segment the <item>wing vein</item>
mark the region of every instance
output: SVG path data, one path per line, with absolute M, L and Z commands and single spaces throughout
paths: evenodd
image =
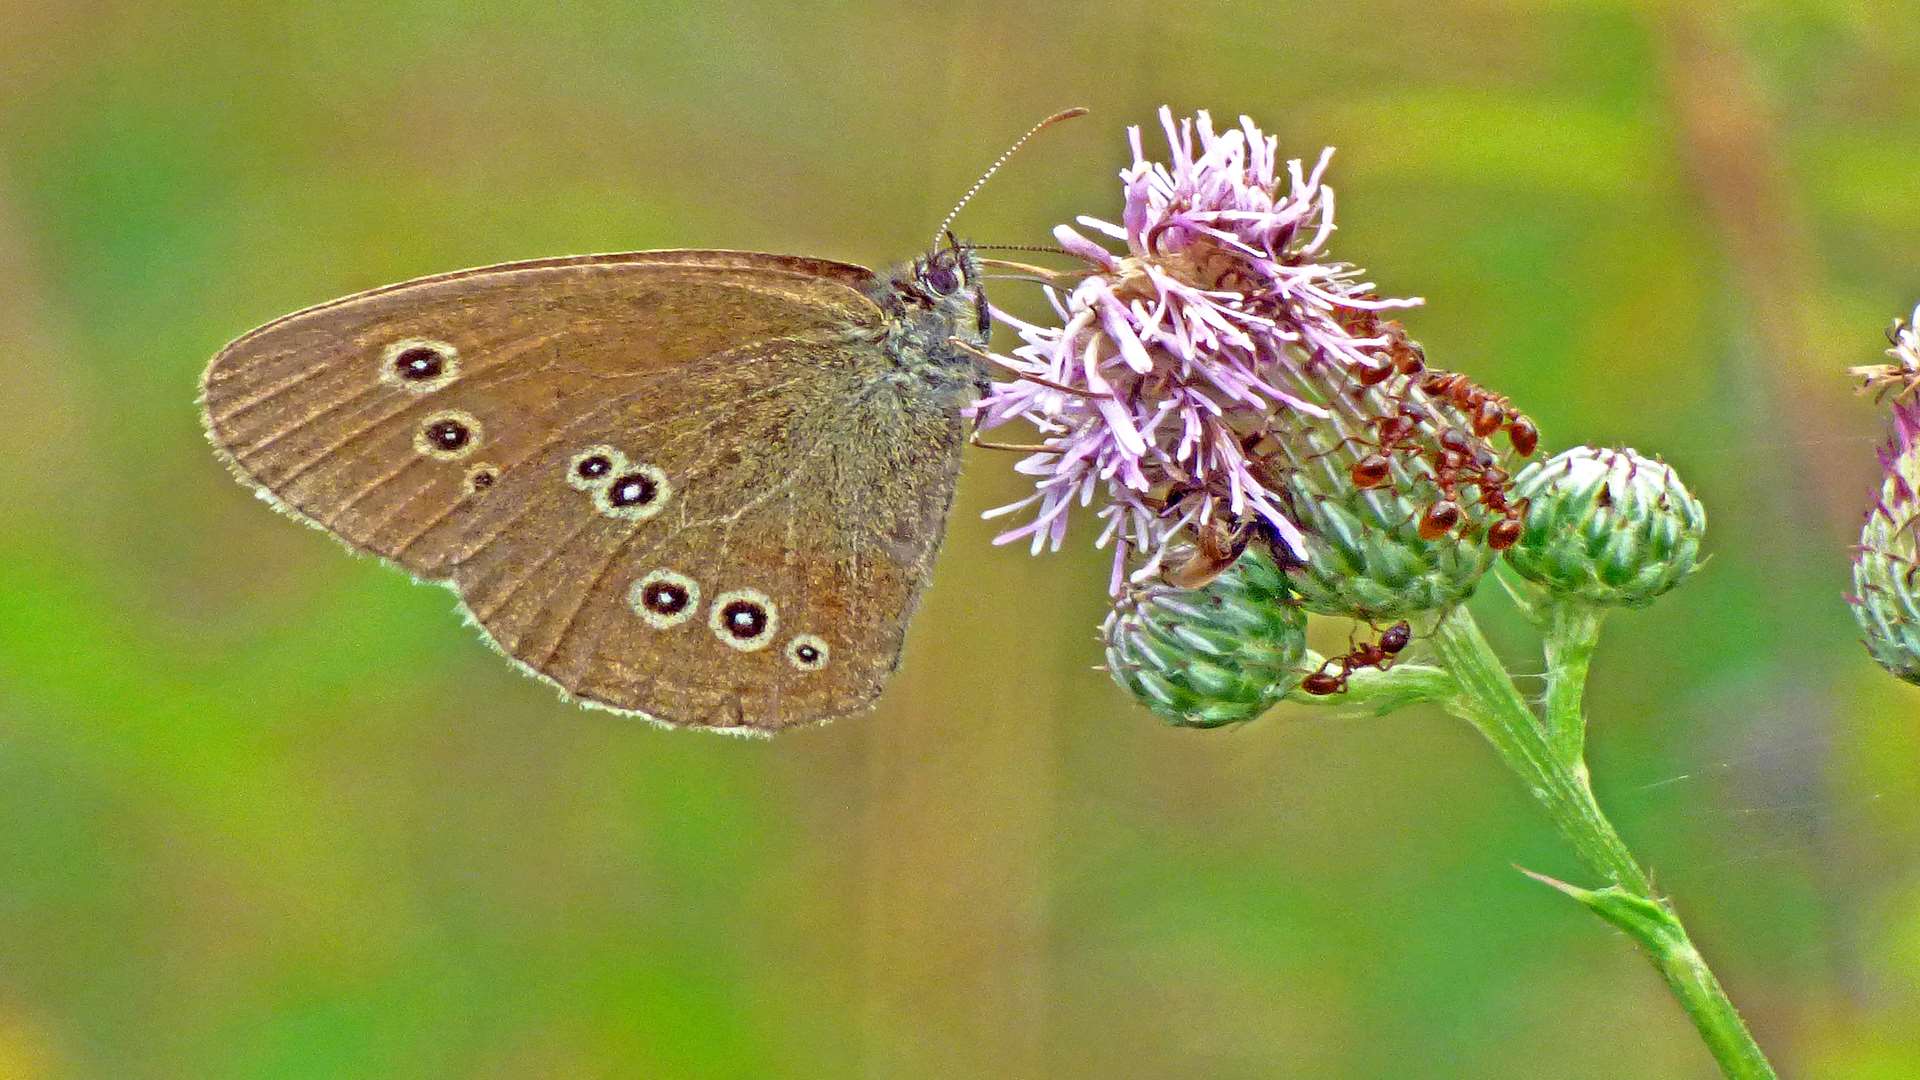
M 531 450 L 501 467 L 503 475 L 544 455 L 610 411 L 618 409 L 646 392 L 647 387 L 641 386 L 608 400 L 588 415 L 555 433 Z M 625 437 L 638 438 L 667 423 L 703 416 L 711 412 L 738 407 L 761 396 L 771 395 L 798 383 L 802 376 L 757 391 L 745 398 L 716 401 L 686 413 L 660 419 L 637 429 Z M 477 557 L 542 503 L 532 499 L 523 510 L 495 528 L 475 544 L 471 544 L 451 562 L 456 566 Z M 454 503 L 404 543 L 396 554 L 406 551 L 450 516 L 461 504 Z M 709 434 L 717 424 L 707 424 L 695 435 L 695 439 Z
M 300 385 L 313 377 L 326 373 L 330 369 L 325 365 L 313 365 L 268 389 L 229 407 L 218 415 L 208 412 L 208 420 L 215 424 L 225 425 L 236 417 Z
M 530 581 L 561 552 L 597 521 L 593 516 L 585 517 L 563 540 L 548 549 L 546 553 L 524 571 L 508 581 L 505 591 L 489 598 L 491 605 L 484 611 L 476 610 L 475 614 L 484 622 L 491 622 L 501 609 Z
M 338 438 L 276 480 L 283 487 L 291 484 L 308 471 L 326 462 L 335 455 L 363 437 L 414 410 L 455 399 L 440 399 L 435 395 L 421 395 Z M 530 378 L 543 373 L 556 362 L 551 358 L 542 363 L 531 366 L 502 370 L 511 359 L 527 350 L 520 350 L 510 356 L 503 356 L 499 362 L 500 367 L 490 366 L 486 371 L 476 372 L 466 390 L 493 389 L 520 379 Z M 247 453 L 252 456 L 264 448 L 264 444 L 250 449 Z M 498 370 L 501 377 L 493 379 L 484 378 Z M 533 348 L 545 343 L 544 338 L 528 347 Z M 366 395 L 364 390 L 354 401 Z

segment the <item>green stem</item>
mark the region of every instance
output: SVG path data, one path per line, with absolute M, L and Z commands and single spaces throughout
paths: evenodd
M 1585 864 L 1609 883 L 1593 892 L 1550 881 L 1640 941 L 1729 1080 L 1774 1080 L 1774 1072 L 1672 909 L 1654 896 L 1650 882 L 1595 801 L 1579 751 L 1569 757 L 1562 751 L 1572 742 L 1558 726 L 1570 723 L 1581 728 L 1579 688 L 1563 686 L 1549 708 L 1574 709 L 1573 715 L 1557 714 L 1553 732 L 1535 717 L 1468 611 L 1462 606 L 1442 618 L 1429 640 L 1458 685 L 1458 694 L 1447 703 L 1449 710 L 1473 724 L 1535 795 Z M 1590 639 L 1583 650 L 1571 641 L 1557 647 L 1582 674 L 1593 649 Z M 1570 682 L 1574 669 L 1563 668 L 1559 682 Z
M 1644 896 L 1651 893 L 1650 883 L 1597 805 L 1582 775 L 1564 765 L 1551 741 L 1465 607 L 1457 607 L 1440 621 L 1429 641 L 1447 668 L 1452 671 L 1460 693 L 1448 704 L 1449 710 L 1474 724 L 1547 809 L 1551 818 L 1585 863 L 1608 880 Z
M 1545 650 L 1548 667 L 1545 717 L 1547 731 L 1561 762 L 1577 767 L 1584 779 L 1586 769 L 1584 758 L 1584 692 L 1591 660 L 1597 644 L 1605 610 L 1597 606 L 1571 601 L 1549 600 L 1545 612 Z

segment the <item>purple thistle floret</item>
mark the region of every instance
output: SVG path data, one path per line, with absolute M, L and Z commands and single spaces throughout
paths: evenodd
M 1887 481 L 1883 498 L 1876 505 L 1874 511 L 1893 518 L 1892 509 L 1885 504 L 1888 497 L 1897 505 L 1916 502 L 1916 492 L 1907 479 L 1907 472 L 1913 468 L 1911 456 L 1920 438 L 1920 399 L 1911 397 L 1912 380 L 1920 375 L 1920 305 L 1917 305 L 1909 322 L 1896 321 L 1887 334 L 1891 347 L 1885 353 L 1894 363 L 1881 368 L 1907 378 L 1906 388 L 1896 397 L 1893 407 L 1894 430 L 1892 439 L 1876 451 Z
M 1894 437 L 1876 451 L 1889 485 L 1887 493 L 1897 505 L 1916 501 L 1916 493 L 1908 481 L 1901 465 L 1908 462 L 1920 438 L 1920 400 L 1895 401 L 1893 408 L 1894 424 Z M 1894 511 L 1883 501 L 1875 507 L 1876 511 L 1892 518 Z
M 1333 228 L 1334 192 L 1323 181 L 1333 150 L 1324 150 L 1310 171 L 1294 159 L 1281 172 L 1276 141 L 1243 116 L 1239 128 L 1216 134 L 1206 111 L 1177 122 L 1164 106 L 1159 113 L 1171 150 L 1168 165 L 1146 160 L 1138 126 L 1128 129 L 1133 163 L 1121 173 L 1125 201 L 1120 225 L 1082 215 L 1078 224 L 1127 245 L 1119 255 L 1065 224 L 1054 230 L 1061 247 L 1089 268 L 1069 290 L 1046 290 L 1061 326 L 1040 326 L 994 311 L 1025 343 L 997 361 L 1021 378 L 999 384 L 973 408 L 984 429 L 1023 419 L 1040 430 L 1046 450 L 1020 460 L 1016 471 L 1035 477 L 1035 493 L 986 516 L 1031 511 L 1031 520 L 996 537 L 996 544 L 1030 537 L 1034 552 L 1062 546 L 1072 505 L 1101 501 L 1099 546 L 1115 543 L 1111 590 L 1119 592 L 1130 560 L 1146 558 L 1136 576 L 1153 573 L 1180 531 L 1229 513 L 1235 521 L 1262 521 L 1297 555 L 1303 555 L 1300 530 L 1248 459 L 1242 439 L 1280 409 L 1324 417 L 1321 406 L 1286 389 L 1306 376 L 1388 365 L 1388 337 L 1357 334 L 1349 326 L 1378 325 L 1366 313 L 1417 306 L 1420 299 L 1379 299 L 1359 269 L 1326 257 Z

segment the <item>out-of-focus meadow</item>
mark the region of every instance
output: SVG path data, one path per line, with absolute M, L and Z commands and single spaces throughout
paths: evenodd
M 1124 130 L 1163 104 L 1253 115 L 1296 157 L 1338 145 L 1339 253 L 1430 304 L 1409 321 L 1432 355 L 1513 395 L 1559 448 L 1587 440 L 1630 445 L 1671 459 L 1710 508 L 1712 561 L 1693 583 L 1647 612 L 1617 617 L 1598 657 L 1592 758 L 1601 798 L 1679 907 L 1785 1073 L 1842 1078 L 1920 1076 L 1920 696 L 1868 664 L 1841 599 L 1883 417 L 1840 374 L 1879 355 L 1885 323 L 1920 298 L 1920 42 L 1910 4 L 1676 5 L 1553 3 L 759 5 L 0 1 L 0 978 L 0 1077 L 590 1076 L 1707 1077 L 1711 1061 L 1631 944 L 1512 867 L 1588 880 L 1517 785 L 1466 727 L 1428 710 L 1379 719 L 1285 710 L 1233 732 L 1165 730 L 1093 671 L 1106 565 L 1082 527 L 1062 556 L 992 548 L 979 512 L 1022 491 L 1004 456 L 977 452 L 904 671 L 876 714 L 765 743 L 669 732 L 568 706 L 494 657 L 454 615 L 450 599 L 270 513 L 227 477 L 203 443 L 192 398 L 203 363 L 228 338 L 295 307 L 422 273 L 545 254 L 676 246 L 746 247 L 881 263 L 918 250 L 947 206 L 1019 129 L 1060 106 L 1094 108 L 1017 158 L 960 222 L 972 239 L 1035 243 L 1075 213 L 1114 213 Z M 1491 587 L 1475 603 L 1522 671 L 1530 639 Z M 1037 314 L 1037 293 L 1008 283 L 998 301 Z

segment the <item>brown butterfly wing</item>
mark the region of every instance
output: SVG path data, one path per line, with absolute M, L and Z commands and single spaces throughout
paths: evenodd
M 627 432 L 675 489 L 658 518 L 608 525 L 545 503 L 530 511 L 545 520 L 572 522 L 531 555 L 500 543 L 455 555 L 454 578 L 474 615 L 503 650 L 585 700 L 637 711 L 667 723 L 765 730 L 845 714 L 870 703 L 896 665 L 910 608 L 927 578 L 953 486 L 953 465 L 961 439 L 931 421 L 916 431 L 929 468 L 899 469 L 878 477 L 863 456 L 836 455 L 834 441 L 800 437 L 809 397 L 776 377 L 760 399 L 744 377 L 731 386 L 717 371 L 697 379 L 712 405 L 666 427 L 649 429 L 635 402 L 626 417 L 593 429 Z M 822 393 L 852 372 L 841 350 L 784 344 L 726 354 L 727 363 L 766 363 Z M 733 637 L 715 618 L 731 594 L 768 619 L 764 636 Z M 648 610 L 634 591 L 652 578 L 696 591 L 683 611 Z M 812 671 L 795 651 L 809 643 L 822 667 Z M 744 447 L 779 448 L 779 452 L 734 458 Z M 550 482 L 531 497 L 551 497 L 558 486 Z M 556 476 L 572 459 L 549 461 Z
M 530 262 L 428 278 L 344 299 L 284 318 L 234 342 L 209 366 L 203 395 L 209 433 L 239 474 L 279 506 L 422 577 L 452 583 L 489 637 L 518 662 L 585 700 L 671 723 L 761 731 L 843 715 L 870 703 L 897 662 L 907 616 L 926 579 L 951 495 L 960 439 L 958 421 L 938 409 L 889 409 L 872 431 L 859 412 L 864 390 L 884 371 L 885 316 L 865 295 L 871 272 L 843 264 L 732 252 L 658 252 Z M 608 458 L 603 475 L 581 475 L 584 457 Z

